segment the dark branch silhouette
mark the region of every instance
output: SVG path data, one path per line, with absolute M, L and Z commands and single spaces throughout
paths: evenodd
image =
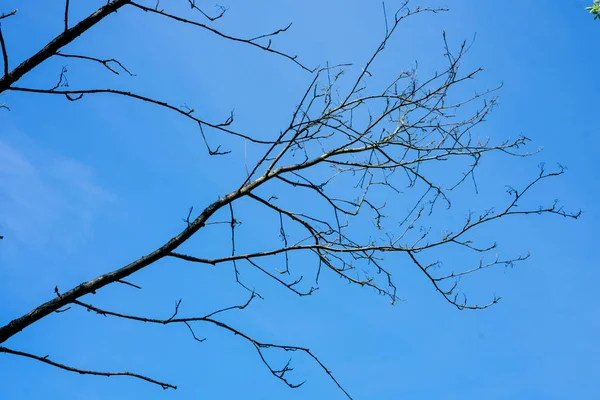
M 3 71 L 4 75 L 7 75 L 9 70 L 8 57 L 7 51 L 4 38 L 3 36 L 1 22 L 0 25 L 0 49 L 2 53 L 3 61 Z
M 82 369 L 73 367 L 50 360 L 48 356 L 39 356 L 32 354 L 15 350 L 0 346 L 0 353 L 5 353 L 19 356 L 36 360 L 49 365 L 68 371 L 84 375 L 90 375 L 110 377 L 113 376 L 128 376 L 140 379 L 160 386 L 164 389 L 172 388 L 173 389 L 177 389 L 177 387 L 168 383 L 158 381 L 154 379 L 138 374 L 130 372 L 104 372 Z
M 15 9 L 8 13 L 4 13 L 0 14 L 0 20 L 10 17 L 16 14 L 17 13 L 17 9 Z
M 197 323 L 211 324 L 242 338 L 256 349 L 261 361 L 275 377 L 293 389 L 303 385 L 289 380 L 290 362 L 277 369 L 263 351 L 269 348 L 286 352 L 301 353 L 313 360 L 348 398 L 352 398 L 322 361 L 306 347 L 277 344 L 258 340 L 216 317 L 225 312 L 245 309 L 260 293 L 240 277 L 241 264 L 255 269 L 269 280 L 298 296 L 308 296 L 319 288 L 319 277 L 324 273 L 332 273 L 350 284 L 367 287 L 394 303 L 399 299 L 393 273 L 398 267 L 386 258 L 391 254 L 400 254 L 403 264 L 417 268 L 442 298 L 458 309 L 484 309 L 500 301 L 500 296 L 483 302 L 469 303 L 459 284 L 461 279 L 496 266 L 509 266 L 528 258 L 529 254 L 505 258 L 493 253 L 497 243 L 478 243 L 476 232 L 503 218 L 544 214 L 578 218 L 581 212 L 567 212 L 555 201 L 545 206 L 528 206 L 527 199 L 540 182 L 563 174 L 564 168 L 549 172 L 544 168 L 522 188 L 507 187 L 508 197 L 480 212 L 468 211 L 464 222 L 447 227 L 443 213 L 454 207 L 452 191 L 470 182 L 478 193 L 475 171 L 487 154 L 502 154 L 508 157 L 526 157 L 533 153 L 526 151 L 527 137 L 497 141 L 477 136 L 475 131 L 496 104 L 495 88 L 457 100 L 455 90 L 481 73 L 481 68 L 463 73 L 459 64 L 469 49 L 466 42 L 453 51 L 443 35 L 445 69 L 424 79 L 417 78 L 417 67 L 395 74 L 384 88 L 371 88 L 372 68 L 404 19 L 424 12 L 436 13 L 444 9 L 408 8 L 406 2 L 392 18 L 386 16 L 385 35 L 359 72 L 353 75 L 351 65 L 344 64 L 311 70 L 293 56 L 272 47 L 272 39 L 288 30 L 290 26 L 247 39 L 224 33 L 209 24 L 223 17 L 227 10 L 221 7 L 213 17 L 198 7 L 194 0 L 188 0 L 191 9 L 209 22 L 203 23 L 165 11 L 158 0 L 153 8 L 128 0 L 112 0 L 69 29 L 69 0 L 65 1 L 64 31 L 14 69 L 9 69 L 7 52 L 0 29 L 0 43 L 4 60 L 4 73 L 0 80 L 0 93 L 18 92 L 43 95 L 58 95 L 72 101 L 102 94 L 121 96 L 173 112 L 197 124 L 210 155 L 235 156 L 219 144 L 224 136 L 246 141 L 259 156 L 257 162 L 246 166 L 247 175 L 235 189 L 202 209 L 195 218 L 189 210 L 184 229 L 144 256 L 62 293 L 55 287 L 56 297 L 0 327 L 0 345 L 49 314 L 68 311 L 73 304 L 104 316 L 165 325 L 184 324 L 195 341 L 202 342 L 193 329 Z M 64 47 L 125 5 L 168 20 L 206 30 L 226 40 L 238 42 L 292 61 L 314 76 L 290 116 L 290 122 L 268 140 L 258 139 L 236 127 L 232 113 L 221 122 L 210 122 L 198 116 L 192 108 L 174 106 L 172 102 L 113 88 L 67 89 L 66 68 L 62 70 L 57 84 L 47 89 L 16 85 L 20 79 L 53 56 L 100 64 L 114 74 L 124 73 L 134 76 L 119 60 L 63 52 Z M 231 265 L 236 282 L 252 293 L 250 299 L 242 305 L 224 308 L 200 317 L 178 317 L 181 300 L 176 303 L 173 315 L 165 320 L 120 313 L 91 305 L 84 297 L 116 282 L 138 289 L 142 288 L 124 279 L 166 257 L 201 265 Z M 240 252 L 238 206 L 267 211 L 278 220 L 272 247 Z M 228 224 L 228 234 L 220 239 L 231 243 L 231 251 L 216 258 L 176 250 L 203 228 L 218 224 Z M 104 376 L 129 375 L 170 389 L 173 385 L 130 372 L 97 372 L 68 366 L 31 354 L 0 346 L 0 352 L 27 357 L 73 372 Z M 439 249 L 459 248 L 481 257 L 478 262 L 447 260 L 435 255 Z M 297 255 L 308 255 L 314 262 L 306 266 L 306 256 L 298 274 Z M 286 195 L 307 200 L 300 204 L 289 199 Z M 452 171 L 442 170 L 452 161 Z M 15 15 L 16 10 L 0 18 Z

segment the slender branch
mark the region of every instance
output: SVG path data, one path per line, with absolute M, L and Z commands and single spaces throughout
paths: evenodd
M 0 14 L 0 20 L 10 17 L 16 14 L 18 10 L 16 9 L 15 9 L 8 13 L 6 13 Z
M 130 372 L 104 372 L 82 369 L 73 367 L 50 360 L 47 356 L 39 356 L 32 354 L 15 350 L 0 346 L 0 353 L 6 353 L 36 360 L 70 372 L 75 372 L 84 375 L 107 376 L 105 377 L 118 376 L 128 376 L 143 380 L 160 386 L 164 389 L 177 389 L 177 386 L 168 383 L 155 380 L 146 376 Z
M 151 8 L 145 6 L 131 1 L 131 5 L 143 11 L 159 15 L 180 22 L 196 26 L 207 30 L 221 37 L 232 41 L 244 43 L 260 49 L 286 58 L 292 61 L 303 69 L 309 72 L 314 72 L 314 69 L 310 69 L 297 60 L 297 56 L 291 56 L 285 53 L 271 48 L 271 40 L 268 41 L 267 46 L 256 42 L 256 40 L 275 36 L 288 30 L 291 24 L 284 28 L 275 31 L 271 33 L 262 35 L 248 39 L 240 38 L 228 35 L 221 32 L 204 24 L 170 14 L 166 12 Z
M 199 127 L 206 126 L 228 134 L 242 138 L 257 144 L 271 144 L 274 142 L 256 139 L 244 134 L 232 130 L 227 128 L 233 120 L 230 116 L 225 122 L 217 124 L 208 122 L 194 116 L 193 110 L 186 110 L 172 105 L 166 102 L 137 94 L 131 92 L 113 89 L 95 89 L 73 90 L 39 89 L 11 86 L 8 90 L 18 92 L 58 95 L 64 96 L 71 101 L 76 101 L 81 99 L 84 95 L 93 94 L 110 94 L 122 96 L 159 106 L 177 113 L 197 123 Z M 212 150 L 202 129 L 200 129 L 201 134 L 206 144 L 210 154 L 224 154 L 219 152 L 219 146 L 216 150 Z
M 219 10 L 219 11 L 216 15 L 211 17 L 210 15 L 209 15 L 196 5 L 196 1 L 194 0 L 188 0 L 189 3 L 191 8 L 196 10 L 202 14 L 205 18 L 211 21 L 211 22 L 219 19 L 222 18 L 227 11 L 228 10 L 226 7 L 220 6 L 216 6 Z
M 137 289 L 141 289 L 143 288 L 139 286 L 124 280 L 117 280 L 116 282 L 133 287 Z
M 253 293 L 247 302 L 241 305 L 221 309 L 202 317 L 176 318 L 181 300 L 177 302 L 174 314 L 169 319 L 160 319 L 141 317 L 133 315 L 118 313 L 102 309 L 76 300 L 74 303 L 104 316 L 111 316 L 123 319 L 131 320 L 148 323 L 152 323 L 164 325 L 171 324 L 185 324 L 192 332 L 195 339 L 196 337 L 191 328 L 190 323 L 195 322 L 206 322 L 228 331 L 252 344 L 257 350 L 262 361 L 274 376 L 281 380 L 291 388 L 299 388 L 304 382 L 296 384 L 289 381 L 285 374 L 293 369 L 289 368 L 289 363 L 282 369 L 276 370 L 265 357 L 262 350 L 269 348 L 279 349 L 288 352 L 302 352 L 311 358 L 328 376 L 345 395 L 348 399 L 353 399 L 343 387 L 333 374 L 311 350 L 307 348 L 299 346 L 293 346 L 259 341 L 242 331 L 212 317 L 217 314 L 235 309 L 241 310 L 246 308 L 257 295 Z
M 70 0 L 65 0 L 65 4 L 64 19 L 64 31 L 67 31 L 68 29 L 69 8 L 69 6 Z
M 101 64 L 110 71 L 115 74 L 119 76 L 119 71 L 118 71 L 110 65 L 114 64 L 131 76 L 135 76 L 135 74 L 131 73 L 122 63 L 115 59 L 101 59 L 92 57 L 73 54 L 66 54 L 58 52 L 54 55 L 65 58 L 70 58 L 88 60 L 96 62 Z
M 8 56 L 6 47 L 2 31 L 2 26 L 0 22 L 0 47 L 2 52 L 3 60 L 3 76 L 4 76 L 8 75 L 9 69 L 8 60 Z

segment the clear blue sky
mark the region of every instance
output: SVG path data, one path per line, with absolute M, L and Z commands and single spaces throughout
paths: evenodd
M 355 399 L 592 399 L 600 397 L 600 364 L 597 236 L 600 159 L 598 132 L 600 23 L 586 13 L 587 1 L 432 1 L 420 4 L 450 7 L 450 12 L 407 19 L 376 68 L 392 73 L 417 61 L 424 72 L 443 68 L 442 29 L 453 45 L 477 35 L 464 68 L 485 67 L 474 87 L 482 89 L 503 83 L 499 105 L 477 134 L 499 139 L 523 134 L 533 139 L 532 150 L 543 145 L 544 151 L 531 159 L 484 165 L 478 179 L 500 187 L 534 176 L 538 162 L 567 165 L 569 173 L 536 191 L 540 203 L 558 198 L 568 207 L 585 211 L 580 221 L 548 217 L 513 219 L 486 231 L 487 236 L 497 238 L 507 255 L 532 251 L 532 258 L 512 269 L 500 268 L 469 281 L 464 290 L 483 300 L 502 294 L 502 302 L 486 311 L 459 311 L 449 306 L 411 266 L 398 265 L 399 295 L 406 300 L 393 307 L 369 290 L 356 288 L 326 276 L 314 296 L 299 299 L 261 279 L 251 281 L 267 298 L 226 320 L 263 340 L 308 346 L 324 361 Z M 72 103 L 62 98 L 8 93 L 0 98 L 12 111 L 0 110 L 0 233 L 6 237 L 0 244 L 0 325 L 51 298 L 56 284 L 62 291 L 143 255 L 178 231 L 190 205 L 200 209 L 238 184 L 244 167 L 241 158 L 208 158 L 193 124 L 162 110 L 122 99 L 99 96 Z M 80 367 L 101 370 L 131 370 L 178 384 L 178 391 L 167 391 L 127 377 L 101 378 L 82 376 L 9 355 L 0 355 L 0 399 L 66 398 L 71 399 L 343 399 L 343 395 L 313 363 L 296 356 L 294 377 L 308 382 L 300 389 L 290 390 L 268 373 L 248 343 L 211 327 L 198 326 L 197 333 L 209 339 L 196 344 L 182 326 L 154 326 L 111 320 L 78 309 L 50 316 L 11 339 L 6 345 Z M 67 64 L 71 88 L 112 85 L 188 105 L 217 120 L 235 108 L 238 125 L 256 134 L 278 133 L 311 76 L 284 59 L 217 38 L 209 33 L 169 23 L 134 10 L 123 9 L 75 41 L 67 51 L 102 57 L 116 57 L 138 75 L 134 78 L 114 77 L 97 66 L 59 59 L 44 64 L 19 84 L 52 88 L 62 65 Z M 227 17 L 214 26 L 238 35 L 256 35 L 294 21 L 293 29 L 275 42 L 310 66 L 349 62 L 359 66 L 376 46 L 384 31 L 381 3 L 374 1 L 231 1 Z M 130 279 L 145 288 L 140 292 L 125 286 L 109 287 L 88 301 L 99 306 L 167 318 L 180 297 L 185 316 L 246 301 L 246 293 L 234 283 L 230 267 L 205 268 L 170 260 L 157 264 Z M 19 8 L 19 13 L 2 23 L 12 68 L 62 30 L 62 9 L 56 2 L 4 0 L 0 13 Z M 202 233 L 188 248 L 227 252 L 227 231 L 214 227 Z M 104 1 L 72 1 L 72 20 L 85 16 Z M 246 231 L 245 235 L 259 240 L 260 233 Z M 250 221 L 253 210 L 240 211 Z M 388 11 L 399 4 L 388 0 Z

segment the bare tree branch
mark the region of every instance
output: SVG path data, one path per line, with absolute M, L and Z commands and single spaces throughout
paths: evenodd
M 104 372 L 82 369 L 73 367 L 50 360 L 47 356 L 39 356 L 15 350 L 0 346 L 0 353 L 6 353 L 36 360 L 64 370 L 84 375 L 90 375 L 110 377 L 113 376 L 128 376 L 143 380 L 160 386 L 164 389 L 177 389 L 177 386 L 163 382 L 138 374 L 130 372 Z
M 55 55 L 60 57 L 78 59 L 88 60 L 96 62 L 101 64 L 111 72 L 119 76 L 119 71 L 112 66 L 113 63 L 115 65 L 124 71 L 131 76 L 135 76 L 135 74 L 131 73 L 122 63 L 117 60 L 113 58 L 109 59 L 103 59 L 73 54 L 66 54 L 58 52 Z
M 64 31 L 67 31 L 68 29 L 69 8 L 69 4 L 70 0 L 65 0 L 65 4 L 64 19 Z
M 56 297 L 0 328 L 0 344 L 51 313 L 67 311 L 73 303 L 102 315 L 143 322 L 185 325 L 195 341 L 203 341 L 193 330 L 194 323 L 203 322 L 217 326 L 253 344 L 269 372 L 293 389 L 303 384 L 289 381 L 290 363 L 276 369 L 266 356 L 265 348 L 305 354 L 319 366 L 349 399 L 350 395 L 326 367 L 308 348 L 258 341 L 246 333 L 214 317 L 233 309 L 244 309 L 258 294 L 253 285 L 241 280 L 238 266 L 247 265 L 299 296 L 310 295 L 319 288 L 319 274 L 329 272 L 348 283 L 369 288 L 393 302 L 399 300 L 393 272 L 406 264 L 419 270 L 443 299 L 459 309 L 484 309 L 500 301 L 498 296 L 483 304 L 469 302 L 458 281 L 491 268 L 525 260 L 529 256 L 503 257 L 491 254 L 497 245 L 475 240 L 473 234 L 501 218 L 544 214 L 578 219 L 582 212 L 566 212 L 558 202 L 543 206 L 529 204 L 532 192 L 546 179 L 560 177 L 564 168 L 548 173 L 542 165 L 539 174 L 519 189 L 508 186 L 509 199 L 476 212 L 469 209 L 464 221 L 446 226 L 445 214 L 455 210 L 455 190 L 471 181 L 476 194 L 479 190 L 475 174 L 483 159 L 494 153 L 508 157 L 526 157 L 535 154 L 525 148 L 529 141 L 526 137 L 498 141 L 476 135 L 476 130 L 496 105 L 495 88 L 457 99 L 455 90 L 478 76 L 480 68 L 465 72 L 459 67 L 470 46 L 465 41 L 453 52 L 443 34 L 443 70 L 424 78 L 418 76 L 416 66 L 390 77 L 382 89 L 368 84 L 382 53 L 405 18 L 425 12 L 436 13 L 445 9 L 417 8 L 411 11 L 406 4 L 390 19 L 384 6 L 385 35 L 359 72 L 348 75 L 349 64 L 316 69 L 312 81 L 302 93 L 287 125 L 264 140 L 233 128 L 233 113 L 218 124 L 197 117 L 193 109 L 120 89 L 58 89 L 68 86 L 64 68 L 55 87 L 44 89 L 15 86 L 17 81 L 52 56 L 93 61 L 117 75 L 120 69 L 132 75 L 119 61 L 60 52 L 64 47 L 107 16 L 126 5 L 180 23 L 196 26 L 226 39 L 249 45 L 291 60 L 308 71 L 295 57 L 271 48 L 271 39 L 290 27 L 247 39 L 225 34 L 215 28 L 159 9 L 160 1 L 152 8 L 127 0 L 112 0 L 73 27 L 68 29 L 68 0 L 65 4 L 65 30 L 11 72 L 0 30 L 5 74 L 0 80 L 0 92 L 33 93 L 64 96 L 74 102 L 87 95 L 110 94 L 161 107 L 196 123 L 210 155 L 231 154 L 210 143 L 204 128 L 245 141 L 256 153 L 258 161 L 251 165 L 245 160 L 246 174 L 236 189 L 209 204 L 194 218 L 190 208 L 183 230 L 145 256 L 61 293 L 55 287 Z M 221 309 L 201 317 L 179 318 L 180 299 L 171 317 L 162 320 L 109 311 L 80 300 L 113 282 L 141 288 L 123 279 L 167 257 L 200 264 L 233 266 L 235 281 L 252 293 L 246 304 Z M 268 246 L 261 241 L 240 244 L 239 202 L 247 200 L 252 210 L 262 210 L 276 221 Z M 201 250 L 184 253 L 177 250 L 201 229 L 219 224 L 229 226 L 221 240 L 231 243 L 230 250 L 210 258 Z M 100 373 L 75 369 L 40 357 L 0 347 L 0 351 L 31 358 L 71 371 L 100 375 L 130 375 L 168 388 L 173 386 L 130 373 Z M 445 263 L 435 250 L 456 248 L 478 258 L 475 262 L 467 257 Z M 225 8 L 212 18 L 189 0 L 189 6 L 210 21 L 222 18 Z M 394 264 L 387 258 L 391 253 L 400 255 Z
M 6 47 L 2 31 L 2 26 L 0 22 L 0 47 L 2 52 L 3 60 L 3 73 L 5 77 L 8 73 L 9 69 L 8 60 L 8 56 Z
M 15 9 L 8 13 L 4 13 L 0 14 L 0 20 L 10 17 L 16 14 L 18 10 L 16 9 Z
M 84 95 L 95 94 L 112 94 L 131 98 L 137 100 L 156 105 L 169 110 L 174 111 L 182 116 L 192 120 L 197 124 L 208 151 L 212 155 L 221 155 L 229 153 L 220 151 L 220 145 L 213 149 L 210 145 L 202 127 L 205 126 L 227 134 L 242 138 L 257 144 L 271 144 L 274 142 L 257 139 L 229 128 L 233 121 L 233 117 L 229 116 L 226 120 L 220 123 L 212 123 L 194 116 L 193 109 L 190 110 L 175 106 L 166 102 L 155 99 L 130 92 L 113 89 L 95 89 L 73 90 L 56 90 L 59 85 L 55 85 L 53 89 L 43 89 L 29 88 L 13 86 L 7 89 L 10 91 L 31 93 L 60 95 L 64 96 L 70 101 L 76 101 L 82 99 Z
M 187 24 L 193 25 L 207 30 L 223 38 L 233 41 L 253 46 L 265 51 L 284 57 L 292 61 L 306 71 L 313 72 L 315 69 L 310 69 L 298 61 L 296 56 L 292 56 L 280 51 L 271 48 L 271 38 L 288 30 L 292 26 L 290 24 L 284 28 L 275 31 L 271 33 L 260 35 L 256 37 L 248 39 L 240 38 L 225 34 L 204 24 L 200 23 L 155 9 L 150 8 L 134 2 L 130 2 L 131 5 L 149 13 L 157 14 L 170 19 Z M 268 37 L 269 39 L 266 45 L 256 42 L 260 39 L 263 39 Z
M 218 5 L 214 6 L 219 10 L 215 16 L 211 16 L 209 15 L 196 5 L 196 1 L 194 0 L 188 0 L 189 3 L 192 9 L 194 9 L 201 13 L 204 17 L 210 21 L 214 21 L 219 19 L 222 18 L 227 11 L 228 10 L 226 7 Z
M 116 281 L 119 283 L 120 283 L 133 287 L 137 289 L 141 289 L 143 288 L 139 286 L 134 284 L 127 281 L 121 280 Z
M 228 331 L 252 344 L 256 349 L 261 360 L 273 375 L 282 381 L 291 388 L 299 388 L 304 382 L 296 384 L 291 382 L 285 374 L 293 370 L 289 367 L 290 361 L 281 369 L 275 369 L 265 356 L 262 350 L 271 348 L 282 350 L 286 352 L 301 352 L 307 355 L 320 366 L 320 367 L 344 394 L 350 399 L 352 398 L 320 360 L 307 348 L 296 346 L 283 345 L 272 343 L 258 341 L 240 330 L 235 328 L 230 325 L 212 318 L 218 314 L 233 310 L 242 310 L 249 306 L 253 299 L 258 296 L 253 292 L 249 299 L 244 304 L 223 308 L 201 317 L 176 318 L 179 312 L 179 308 L 181 304 L 181 299 L 176 304 L 173 315 L 167 319 L 159 319 L 143 317 L 104 310 L 89 304 L 76 300 L 73 303 L 104 316 L 110 316 L 147 323 L 152 323 L 164 325 L 173 324 L 184 324 L 190 331 L 194 339 L 198 341 L 204 341 L 197 338 L 190 323 L 201 322 L 209 323 Z

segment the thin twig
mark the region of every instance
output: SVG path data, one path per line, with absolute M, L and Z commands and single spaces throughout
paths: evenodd
M 0 20 L 10 17 L 16 14 L 18 10 L 16 9 L 15 9 L 8 13 L 4 13 L 0 15 Z
M 64 31 L 68 31 L 68 26 L 69 8 L 69 4 L 70 0 L 65 0 L 65 4 L 64 19 Z
M 3 72 L 4 76 L 8 75 L 9 69 L 8 60 L 8 56 L 2 31 L 2 26 L 0 22 L 0 47 L 2 52 L 3 60 L 3 67 L 4 65 Z
M 133 287 L 137 289 L 141 289 L 143 288 L 139 286 L 124 280 L 119 280 L 116 282 Z
M 68 54 L 57 52 L 55 55 L 60 57 L 69 58 L 88 60 L 96 62 L 101 64 L 110 71 L 115 74 L 119 76 L 119 72 L 111 66 L 111 63 L 114 64 L 131 76 L 136 76 L 127 69 L 123 64 L 114 58 L 110 59 L 103 59 L 92 57 L 80 55 L 72 54 Z
M 131 2 L 130 4 L 146 12 L 157 14 L 172 20 L 196 26 L 207 30 L 221 37 L 232 41 L 244 43 L 268 52 L 281 56 L 290 60 L 305 70 L 312 73 L 316 69 L 310 69 L 297 60 L 297 56 L 292 56 L 283 52 L 271 48 L 271 43 L 270 39 L 266 45 L 256 42 L 256 40 L 275 36 L 288 30 L 291 24 L 285 28 L 279 29 L 271 33 L 261 35 L 254 38 L 246 39 L 225 34 L 209 26 L 162 11 L 144 6 L 135 2 Z
M 70 372 L 75 372 L 84 375 L 107 376 L 105 377 L 116 376 L 128 376 L 143 380 L 160 386 L 164 389 L 177 389 L 177 386 L 168 383 L 155 380 L 146 376 L 130 372 L 104 372 L 82 369 L 73 367 L 50 360 L 47 356 L 39 356 L 24 352 L 14 350 L 1 346 L 0 347 L 0 352 L 16 355 L 36 360 Z

